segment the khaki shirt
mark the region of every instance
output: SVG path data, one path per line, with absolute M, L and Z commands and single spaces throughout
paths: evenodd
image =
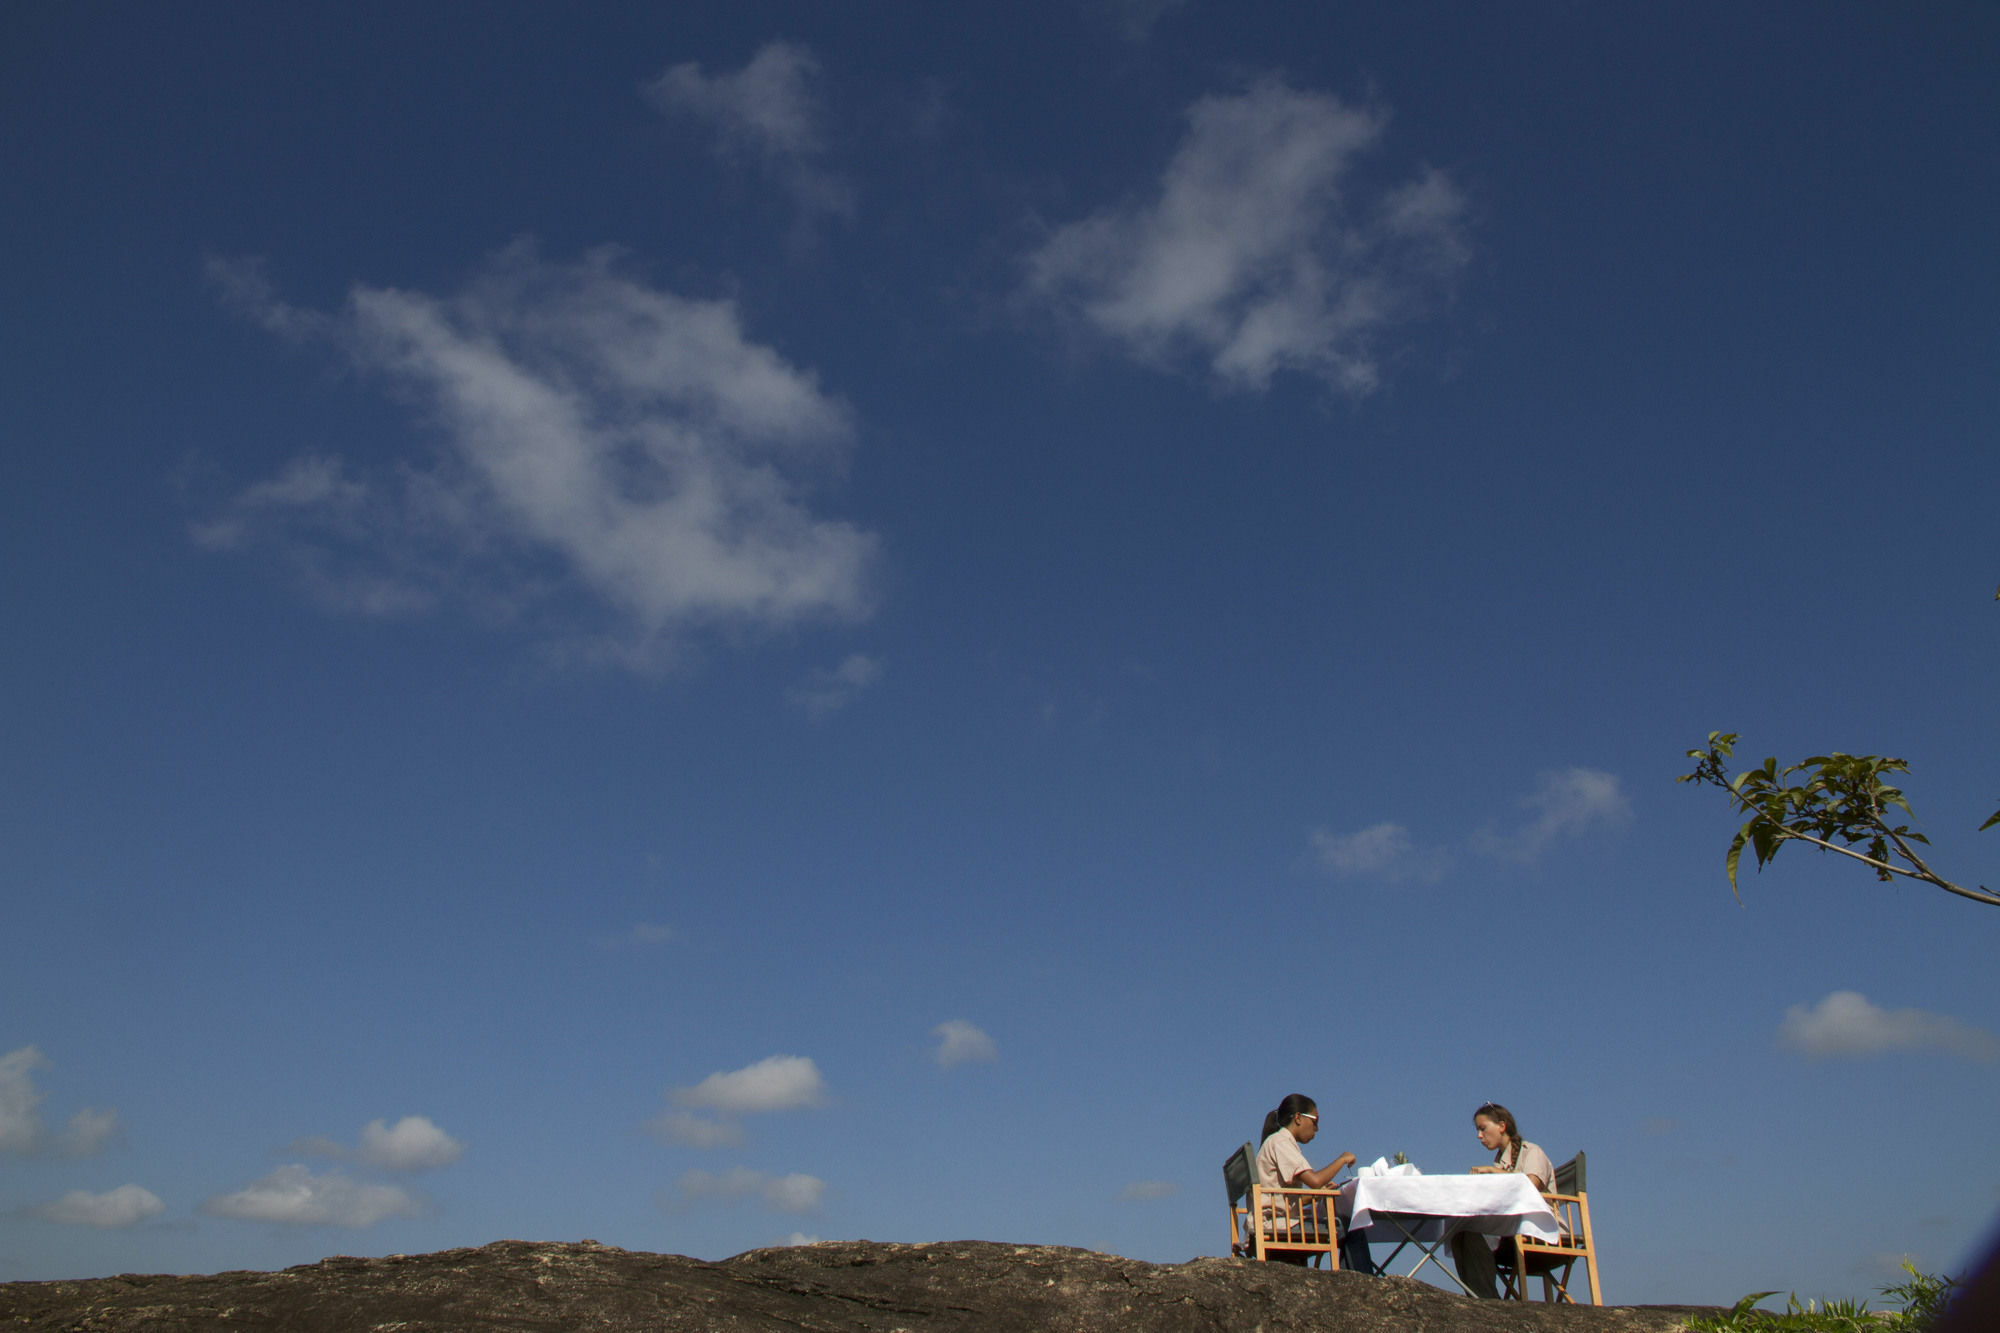
M 1555 1172 L 1553 1164 L 1543 1149 L 1531 1142 L 1523 1142 L 1517 1155 L 1518 1160 L 1509 1162 L 1505 1146 L 1496 1156 L 1495 1164 L 1507 1172 L 1527 1174 L 1540 1179 L 1542 1193 L 1555 1191 Z
M 1281 1127 L 1263 1142 L 1256 1156 L 1257 1183 L 1269 1187 L 1287 1187 L 1293 1185 L 1300 1175 L 1312 1169 L 1295 1138 L 1287 1127 Z

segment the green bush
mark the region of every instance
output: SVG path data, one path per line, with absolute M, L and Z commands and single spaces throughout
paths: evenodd
M 1788 1296 L 1787 1309 L 1783 1314 L 1753 1308 L 1775 1292 L 1754 1292 L 1739 1300 L 1727 1315 L 1689 1319 L 1688 1328 L 1699 1333 L 1925 1333 L 1934 1327 L 1949 1301 L 1957 1279 L 1923 1274 L 1907 1261 L 1902 1265 L 1907 1280 L 1881 1288 L 1881 1294 L 1901 1302 L 1901 1310 L 1870 1311 L 1866 1303 L 1847 1300 L 1800 1303 L 1795 1294 Z

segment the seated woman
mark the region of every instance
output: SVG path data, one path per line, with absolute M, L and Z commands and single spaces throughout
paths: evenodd
M 1300 1148 L 1318 1133 L 1319 1119 L 1315 1101 L 1301 1094 L 1290 1094 L 1265 1118 L 1262 1142 L 1256 1157 L 1257 1183 L 1269 1187 L 1325 1189 L 1341 1170 L 1358 1160 L 1352 1152 L 1343 1153 L 1325 1168 L 1313 1170 Z M 1343 1230 L 1340 1246 L 1342 1268 L 1372 1275 L 1377 1273 L 1365 1233 Z M 1305 1251 L 1274 1252 L 1271 1257 L 1303 1265 L 1310 1259 Z M 1272 1224 L 1268 1207 L 1260 1225 Z M 1317 1219 L 1322 1227 L 1328 1220 L 1322 1212 Z
M 1517 1173 L 1527 1175 L 1537 1190 L 1547 1192 L 1553 1189 L 1554 1168 L 1547 1154 L 1537 1145 L 1523 1140 L 1513 1114 L 1503 1106 L 1488 1102 L 1474 1112 L 1475 1133 L 1482 1146 L 1496 1153 L 1492 1164 L 1471 1167 L 1471 1173 Z M 1478 1297 L 1492 1299 L 1499 1298 L 1494 1238 L 1475 1232 L 1459 1232 L 1452 1237 L 1452 1247 L 1459 1278 Z

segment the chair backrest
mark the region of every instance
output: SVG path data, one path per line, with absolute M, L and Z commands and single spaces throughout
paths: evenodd
M 1561 1194 L 1581 1194 L 1586 1191 L 1585 1176 L 1585 1154 L 1579 1151 L 1572 1159 L 1556 1167 L 1552 1193 Z
M 1228 1192 L 1228 1202 L 1232 1208 L 1247 1196 L 1256 1176 L 1255 1162 L 1256 1148 L 1253 1143 L 1246 1142 L 1225 1161 L 1225 1181 Z

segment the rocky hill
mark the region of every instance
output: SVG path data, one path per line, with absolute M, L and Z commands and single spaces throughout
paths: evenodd
M 1670 1333 L 1696 1307 L 1566 1307 L 1475 1301 L 1405 1278 L 1376 1279 L 1219 1257 L 1159 1266 L 1078 1249 L 977 1242 L 906 1244 L 839 1242 L 754 1251 L 717 1263 L 580 1243 L 502 1241 L 478 1248 L 382 1258 L 336 1258 L 275 1273 L 235 1272 L 206 1276 L 125 1276 L 93 1280 L 0 1284 L 0 1329 L 170 1333 L 186 1330 L 286 1330 L 290 1333 L 456 1333 L 462 1331 L 784 1330 L 788 1333 L 1020 1333 L 1024 1330 L 1159 1333 L 1337 1330 L 1341 1333 Z

